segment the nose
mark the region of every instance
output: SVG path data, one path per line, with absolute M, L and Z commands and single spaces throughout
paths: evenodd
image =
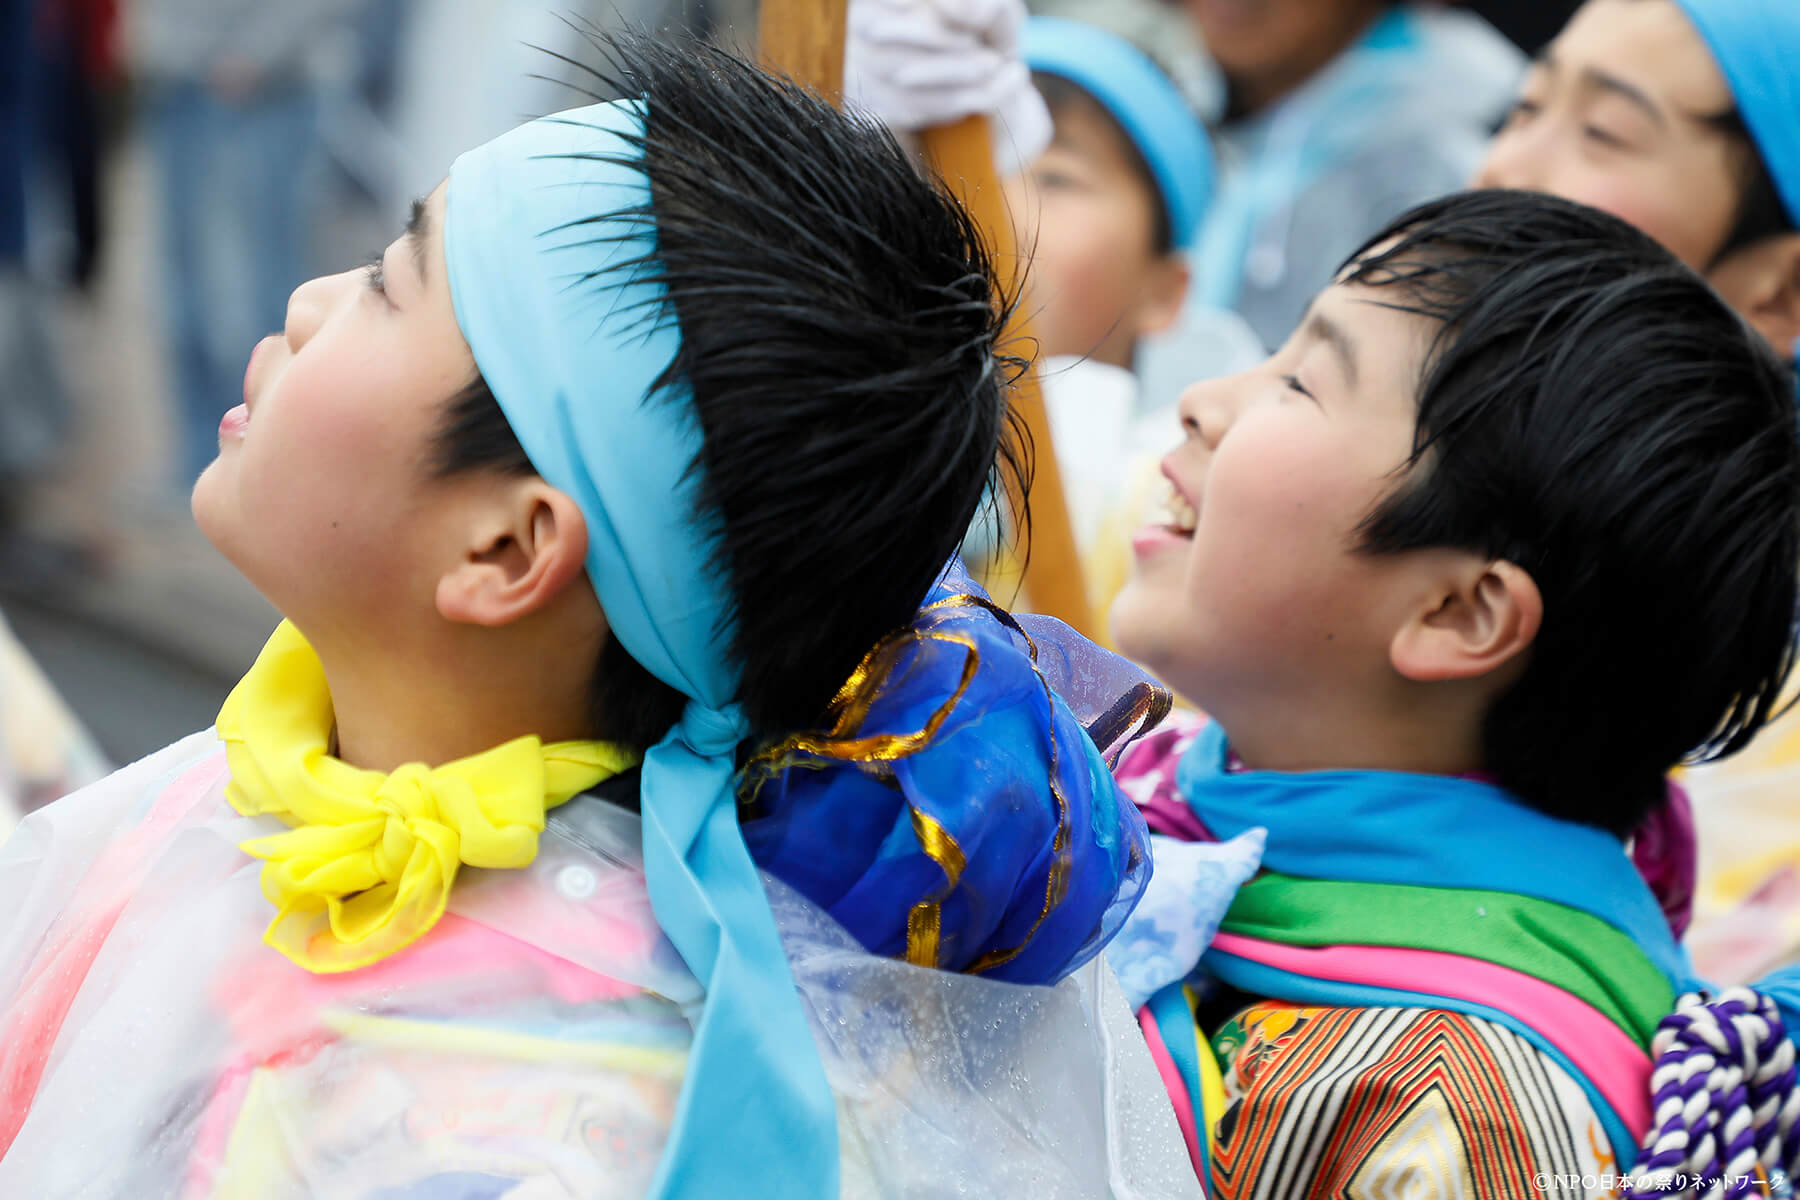
M 1496 134 L 1489 144 L 1486 156 L 1470 184 L 1477 188 L 1507 188 L 1525 190 L 1539 190 L 1542 162 L 1549 148 L 1543 144 L 1543 131 L 1536 124 L 1529 126 L 1510 125 Z
M 1231 424 L 1234 414 L 1230 381 L 1225 379 L 1211 379 L 1197 382 L 1185 388 L 1178 400 L 1178 411 L 1184 432 L 1190 440 L 1198 440 L 1209 449 L 1215 448 Z
M 357 286 L 357 271 L 348 271 L 334 275 L 314 278 L 300 285 L 291 293 L 287 306 L 283 334 L 291 352 L 296 353 L 315 335 L 333 308 L 349 292 Z

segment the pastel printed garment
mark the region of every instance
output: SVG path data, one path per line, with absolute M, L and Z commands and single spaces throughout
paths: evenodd
M 242 841 L 281 828 L 275 817 L 241 817 L 224 801 L 225 761 L 215 736 L 203 732 L 27 818 L 0 856 L 0 1195 L 352 1200 L 575 1197 L 594 1200 L 643 1196 L 668 1139 L 704 994 L 654 920 L 642 873 L 638 816 L 591 794 L 554 809 L 530 867 L 464 871 L 440 922 L 407 950 L 359 971 L 311 975 L 262 942 L 269 911 Z M 843 1196 L 949 1195 L 1158 1198 L 1199 1196 L 1164 1095 L 1121 995 L 1097 960 L 1054 987 L 1017 985 L 921 967 L 868 953 L 817 907 L 765 875 L 775 917 L 835 1101 Z

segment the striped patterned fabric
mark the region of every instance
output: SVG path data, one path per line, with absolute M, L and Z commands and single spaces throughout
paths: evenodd
M 1427 1009 L 1309 1007 L 1265 1000 L 1240 1011 L 1210 1040 L 1223 1072 L 1227 1108 L 1216 1121 L 1208 1184 L 1214 1200 L 1334 1197 L 1579 1197 L 1611 1195 L 1619 1170 L 1601 1125 L 1579 1084 L 1526 1040 L 1498 1024 L 1471 1016 Z

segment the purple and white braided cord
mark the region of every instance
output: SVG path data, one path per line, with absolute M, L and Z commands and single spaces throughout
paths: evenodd
M 1754 1179 L 1758 1167 L 1770 1179 L 1793 1178 L 1800 1158 L 1800 1087 L 1796 1086 L 1795 1050 L 1775 1003 L 1752 988 L 1730 987 L 1711 1000 L 1705 992 L 1682 995 L 1674 1014 L 1661 1021 L 1652 1042 L 1652 1126 L 1632 1175 L 1631 1195 L 1696 1196 L 1709 1200 L 1765 1194 Z

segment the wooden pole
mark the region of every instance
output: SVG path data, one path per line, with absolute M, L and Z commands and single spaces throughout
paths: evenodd
M 847 0 L 761 0 L 758 27 L 759 53 L 765 66 L 835 100 L 842 95 L 847 29 Z
M 1031 535 L 1023 585 L 1031 610 L 1060 618 L 1082 634 L 1094 637 L 1097 631 L 1086 588 L 1041 388 L 1033 367 L 1015 385 L 1013 401 L 1030 432 L 1036 451 L 1036 469 L 1031 491 Z M 1017 292 L 1022 265 L 1012 224 L 993 159 L 989 120 L 979 115 L 923 132 L 923 150 L 987 236 L 1003 286 Z M 1026 353 L 1034 346 L 1024 305 L 1016 307 L 1005 340 Z
M 1012 400 L 1030 432 L 1037 453 L 1031 499 L 1031 539 L 1023 586 L 1031 609 L 1060 618 L 1085 635 L 1095 632 L 1042 393 L 1033 369 L 1018 380 Z M 923 133 L 920 141 L 927 157 L 986 234 L 1003 286 L 1015 291 L 1020 277 L 1015 235 L 994 164 L 987 118 L 973 116 Z M 834 99 L 842 95 L 848 0 L 761 0 L 758 29 L 760 53 L 764 65 Z M 1030 330 L 1023 308 L 1018 309 L 1005 336 L 1010 345 L 1031 347 Z M 1015 509 L 1023 498 L 1013 496 Z

